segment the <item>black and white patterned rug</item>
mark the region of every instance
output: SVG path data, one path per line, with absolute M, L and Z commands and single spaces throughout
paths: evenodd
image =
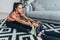
M 46 31 L 54 31 L 60 33 L 60 24 L 56 24 L 48 23 L 43 23 L 43 25 L 42 25 Z M 0 24 L 5 20 L 3 19 L 1 19 L 0 22 Z M 6 27 L 6 24 L 5 24 L 1 27 Z
M 7 28 L 0 28 L 0 40 L 40 40 L 42 39 L 33 35 L 28 34 L 20 32 L 18 33 L 15 29 Z M 47 31 L 54 31 L 58 33 L 60 33 L 60 24 L 56 24 L 48 23 L 43 23 L 42 27 L 43 26 L 46 32 Z M 4 19 L 0 20 L 0 24 L 4 21 L 2 20 Z M 6 27 L 6 24 L 5 24 L 1 27 Z
M 10 28 L 0 28 L 0 40 L 43 40 L 41 38 L 33 35 L 21 32 L 17 32 L 14 28 L 13 30 Z
M 17 32 L 16 29 L 8 28 L 7 27 L 5 23 L 4 24 L 0 29 L 0 40 L 43 40 L 41 38 L 34 35 L 29 34 L 22 32 Z M 2 20 L 4 19 L 0 20 L 0 24 L 5 20 Z

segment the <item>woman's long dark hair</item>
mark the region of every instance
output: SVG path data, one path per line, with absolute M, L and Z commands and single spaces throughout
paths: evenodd
M 13 11 L 17 10 L 15 9 L 20 5 L 24 5 L 21 3 L 15 2 L 13 6 Z

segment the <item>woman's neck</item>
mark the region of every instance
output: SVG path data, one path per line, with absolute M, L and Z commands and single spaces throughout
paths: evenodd
M 15 13 L 18 14 L 20 13 L 16 10 Z

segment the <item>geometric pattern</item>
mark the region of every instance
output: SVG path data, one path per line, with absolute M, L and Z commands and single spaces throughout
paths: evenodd
M 13 29 L 13 30 L 10 28 L 0 28 L 0 40 L 43 40 L 41 38 L 33 35 L 22 32 L 17 32 L 16 29 Z M 7 31 L 7 29 L 8 29 L 8 30 Z
M 46 32 L 47 31 L 54 31 L 60 33 L 60 24 L 56 24 L 48 23 L 43 23 L 42 27 L 43 26 Z
M 8 28 L 7 27 L 5 23 L 4 23 L 2 27 L 1 29 L 0 27 L 0 40 L 43 40 L 41 38 L 33 35 L 22 32 L 17 32 L 16 29 Z M 5 20 L 3 19 L 1 19 L 0 22 L 0 24 Z
M 36 36 L 25 33 L 21 32 L 17 32 L 16 29 L 6 28 L 6 24 L 4 22 L 4 26 L 3 24 L 2 28 L 0 28 L 0 40 L 43 40 L 41 38 Z M 45 28 L 42 28 L 46 31 L 54 31 L 58 33 L 60 33 L 60 24 L 56 24 L 48 23 L 42 23 L 42 26 Z M 4 20 L 0 20 L 0 25 L 3 21 Z
M 43 26 L 46 32 L 47 31 L 54 31 L 60 33 L 60 24 L 56 24 L 48 23 L 43 23 L 42 27 Z M 3 19 L 1 19 L 0 22 L 0 24 L 5 20 Z M 5 23 L 4 23 L 2 27 L 5 28 L 3 27 L 7 27 Z

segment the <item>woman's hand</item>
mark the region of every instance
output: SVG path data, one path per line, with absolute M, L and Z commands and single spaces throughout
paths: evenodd
M 41 22 L 37 20 L 37 21 L 30 23 L 32 22 L 28 21 L 28 25 L 29 23 L 31 27 L 33 26 L 38 27 L 40 23 Z
M 36 21 L 32 22 L 32 25 L 38 27 L 41 22 L 38 20 L 34 20 Z
M 32 25 L 38 27 L 40 25 L 36 23 L 32 23 Z
M 34 26 L 38 26 L 38 24 L 33 22 L 32 24 L 29 20 L 28 23 L 31 27 Z
M 40 24 L 41 22 L 39 20 L 35 20 L 35 23 Z

